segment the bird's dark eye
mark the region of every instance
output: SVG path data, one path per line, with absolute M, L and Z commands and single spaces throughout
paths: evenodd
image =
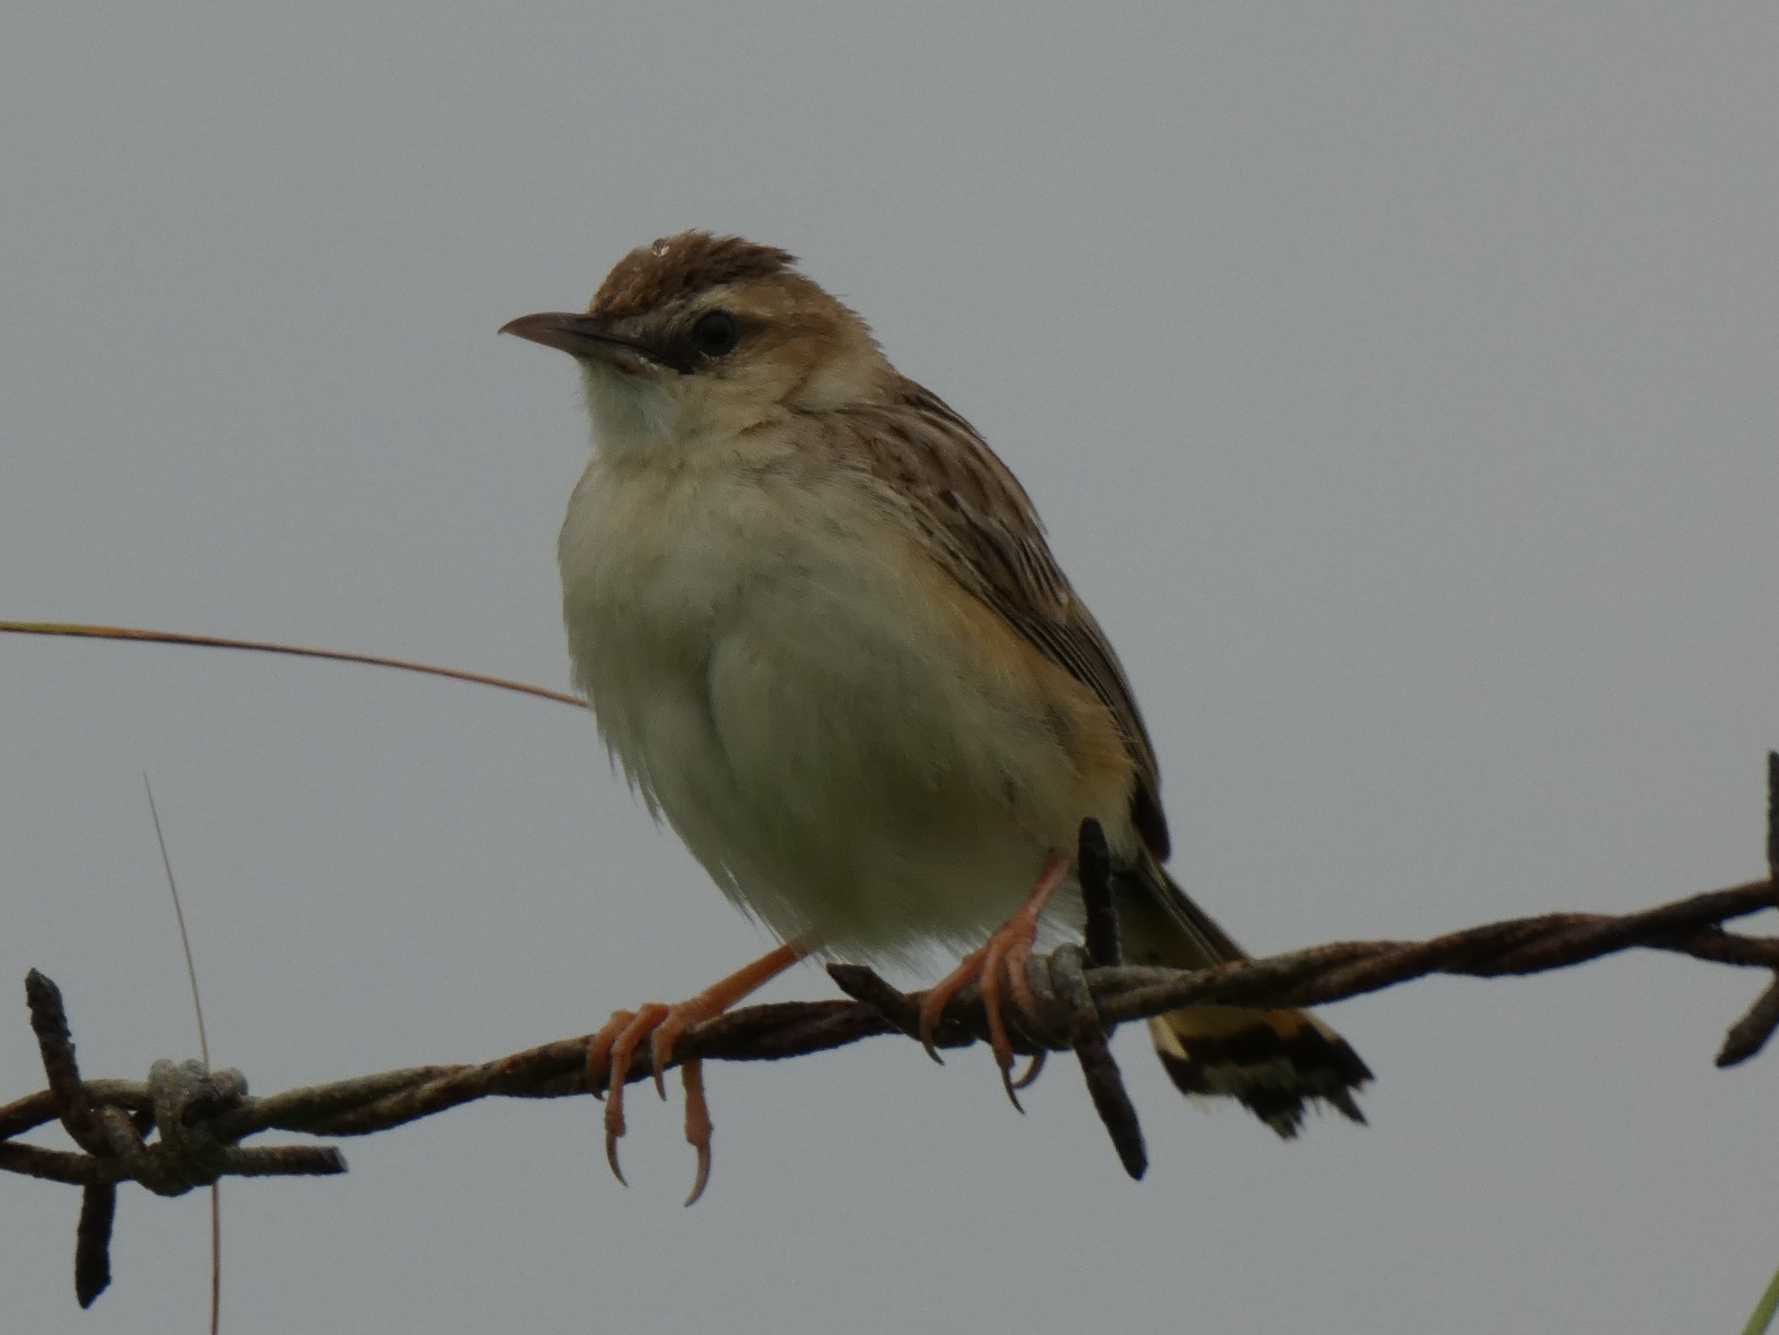
M 709 358 L 719 358 L 733 351 L 740 341 L 741 327 L 735 316 L 728 311 L 719 309 L 708 312 L 698 319 L 692 330 L 692 343 L 697 352 Z

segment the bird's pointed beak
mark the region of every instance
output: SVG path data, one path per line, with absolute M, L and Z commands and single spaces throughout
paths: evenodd
M 543 312 L 521 316 L 506 323 L 499 331 L 559 350 L 581 359 L 614 360 L 614 353 L 627 352 L 635 357 L 650 360 L 647 350 L 630 340 L 611 333 L 602 318 L 583 313 Z

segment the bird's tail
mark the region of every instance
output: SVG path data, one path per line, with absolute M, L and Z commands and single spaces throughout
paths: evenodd
M 1158 1056 L 1176 1086 L 1189 1095 L 1227 1096 L 1236 1099 L 1284 1139 L 1296 1136 L 1307 1108 L 1319 1100 L 1357 1123 L 1365 1120 L 1352 1095 L 1373 1076 L 1364 1062 L 1341 1036 L 1306 1010 L 1263 1010 L 1204 1005 L 1169 1012 L 1148 1021 Z M 1143 894 L 1119 894 L 1119 909 L 1128 962 L 1195 969 L 1248 957 L 1237 944 L 1172 881 L 1158 863 L 1146 857 L 1144 866 L 1119 882 L 1140 881 Z

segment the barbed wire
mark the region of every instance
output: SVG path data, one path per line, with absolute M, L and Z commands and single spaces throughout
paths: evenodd
M 1756 1055 L 1779 1027 L 1779 938 L 1730 933 L 1724 923 L 1779 904 L 1779 753 L 1768 754 L 1767 877 L 1622 915 L 1555 913 L 1491 923 L 1421 941 L 1340 942 L 1195 971 L 1120 965 L 1104 839 L 1093 821 L 1083 825 L 1079 873 L 1088 910 L 1086 946 L 1067 945 L 1027 966 L 1041 1012 L 1012 1034 L 1015 1047 L 1041 1061 L 1047 1052 L 1075 1051 L 1120 1161 L 1133 1177 L 1147 1166 L 1141 1130 L 1106 1039 L 1117 1025 L 1192 1005 L 1220 1004 L 1266 1009 L 1329 1004 L 1434 975 L 1494 978 L 1549 972 L 1633 949 L 1654 949 L 1714 964 L 1767 970 L 1770 983 L 1721 1041 L 1716 1065 L 1734 1066 Z M 345 1158 L 334 1147 L 297 1144 L 247 1148 L 239 1142 L 273 1130 L 339 1138 L 379 1133 L 488 1097 L 551 1098 L 588 1094 L 588 1034 L 564 1038 L 487 1062 L 412 1067 L 251 1097 L 239 1071 L 206 1071 L 200 1062 L 156 1061 L 146 1081 L 81 1078 L 61 991 L 34 969 L 26 979 L 27 1003 L 46 1075 L 46 1088 L 0 1107 L 0 1170 L 77 1185 L 84 1195 L 76 1247 L 77 1298 L 88 1306 L 109 1280 L 108 1250 L 117 1183 L 133 1182 L 170 1197 L 228 1176 L 326 1175 L 345 1172 Z M 849 1000 L 762 1004 L 739 1009 L 689 1030 L 677 1044 L 672 1062 L 781 1060 L 839 1048 L 873 1036 L 916 1033 L 920 994 L 902 994 L 867 967 L 835 963 L 827 971 Z M 937 1046 L 958 1049 L 987 1039 L 981 995 L 972 987 L 950 1006 L 936 1036 Z M 17 1141 L 17 1136 L 59 1122 L 79 1148 L 68 1152 Z M 644 1044 L 627 1074 L 630 1082 L 654 1077 L 651 1053 Z

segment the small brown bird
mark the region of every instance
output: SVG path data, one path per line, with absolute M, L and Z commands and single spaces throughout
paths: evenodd
M 963 417 L 889 364 L 862 318 L 797 271 L 783 250 L 693 230 L 632 251 L 610 272 L 586 312 L 524 315 L 502 330 L 573 355 L 583 371 L 596 452 L 572 496 L 558 547 L 570 654 L 607 746 L 653 814 L 665 817 L 724 892 L 786 944 L 685 1003 L 617 1013 L 590 1048 L 590 1076 L 607 1086 L 607 1151 L 616 1173 L 625 1077 L 637 1044 L 651 1037 L 657 1073 L 684 1029 L 719 1013 L 808 953 L 907 963 L 932 944 L 970 952 L 926 998 L 921 1027 L 928 1044 L 948 998 L 980 980 L 1003 1076 L 1013 1089 L 1000 987 L 1029 1005 L 1022 967 L 1041 918 L 1080 919 L 1072 859 L 1081 820 L 1097 818 L 1111 845 L 1125 950 L 1130 962 L 1196 968 L 1244 957 L 1240 948 L 1162 870 L 1170 848 L 1154 749 L 1116 654 L 1052 556 L 1036 511 L 1019 482 Z M 1183 1092 L 1233 1096 L 1284 1138 L 1297 1133 L 1307 1104 L 1319 1100 L 1362 1122 L 1352 1094 L 1371 1074 L 1345 1040 L 1307 1013 L 1199 1006 L 1149 1021 L 1160 1060 Z M 708 1177 L 710 1125 L 697 1064 L 685 1066 L 687 1137 L 700 1155 L 695 1200 Z

